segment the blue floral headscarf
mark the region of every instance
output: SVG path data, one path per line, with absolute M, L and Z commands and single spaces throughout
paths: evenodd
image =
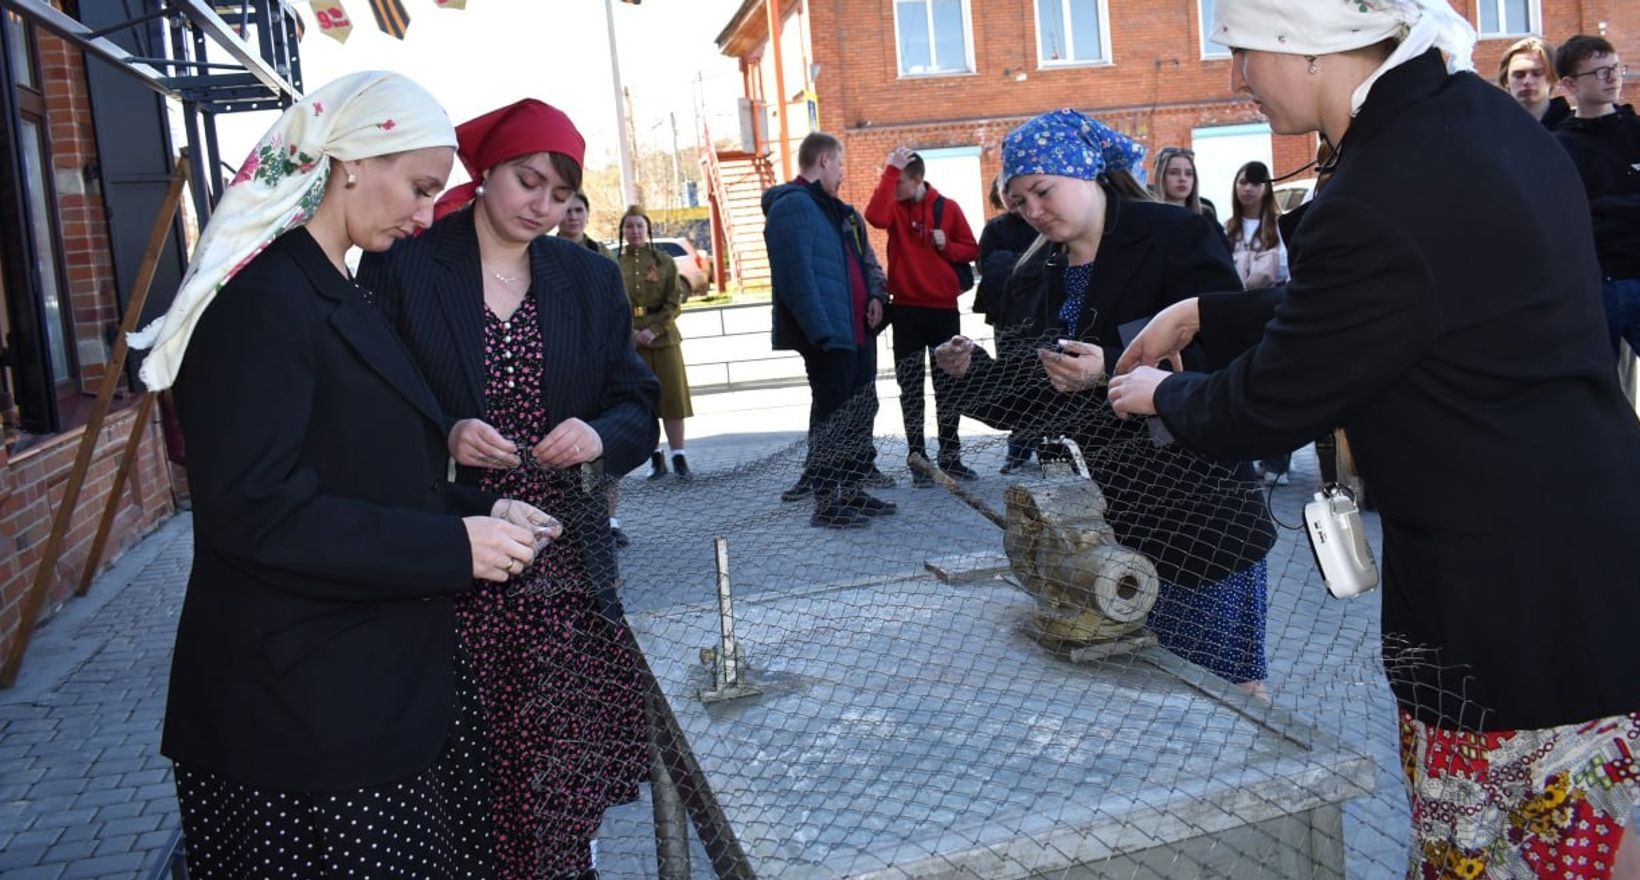
M 1142 162 L 1146 151 L 1141 145 L 1083 113 L 1070 109 L 1060 109 L 1038 115 L 1007 135 L 1003 143 L 1003 188 L 1014 177 L 1025 174 L 1044 174 L 1091 180 L 1109 170 L 1126 170 Z

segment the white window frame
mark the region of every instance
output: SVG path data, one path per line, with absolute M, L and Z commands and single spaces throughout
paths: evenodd
M 1211 41 L 1209 32 L 1212 24 L 1211 17 L 1204 0 L 1197 0 L 1198 28 L 1198 36 L 1201 60 L 1217 60 L 1230 58 L 1231 54 L 1228 48 L 1221 47 Z
M 1033 0 L 1031 5 L 1035 20 L 1038 69 L 1052 69 L 1070 67 L 1110 66 L 1114 63 L 1112 57 L 1108 0 Z M 1049 58 L 1043 38 L 1042 15 L 1041 8 L 1044 3 L 1059 3 L 1068 51 L 1074 55 L 1074 38 L 1071 26 L 1071 6 L 1079 2 L 1091 2 L 1095 4 L 1100 34 L 1099 57 L 1091 60 L 1071 58 L 1056 60 Z
M 1479 39 L 1516 39 L 1524 37 L 1541 35 L 1542 27 L 1542 0 L 1526 0 L 1527 10 L 1526 30 L 1518 32 L 1507 31 L 1506 0 L 1477 0 L 1474 23 Z M 1501 30 L 1494 32 L 1487 32 L 1482 29 L 1481 9 L 1483 5 L 1492 5 Z
M 960 0 L 964 32 L 964 70 L 938 70 L 920 73 L 914 73 L 906 70 L 902 52 L 902 42 L 900 36 L 900 25 L 899 6 L 903 3 L 920 3 L 924 6 L 926 32 L 929 39 L 931 57 L 938 65 L 937 46 L 933 33 L 932 8 L 933 0 L 893 0 L 892 16 L 895 26 L 896 69 L 900 78 L 913 79 L 947 76 L 966 76 L 975 75 L 977 71 L 973 33 L 971 0 Z

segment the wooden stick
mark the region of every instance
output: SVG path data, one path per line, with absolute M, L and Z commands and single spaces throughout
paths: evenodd
M 928 475 L 960 500 L 977 511 L 996 526 L 1005 530 L 1007 526 L 1004 516 L 998 513 L 983 501 L 958 484 L 954 479 L 931 463 L 921 453 L 912 453 L 908 458 L 908 464 L 914 469 L 919 470 Z
M 156 395 L 152 393 L 145 393 L 142 397 L 117 471 L 85 566 L 76 591 L 76 596 L 82 597 L 87 595 L 95 575 L 114 520 L 121 505 L 120 501 L 128 477 L 138 457 L 142 437 L 151 416 Z
M 183 186 L 189 175 L 189 158 L 185 155 L 177 160 L 161 210 L 156 218 L 120 331 L 104 374 L 98 396 L 84 429 L 76 458 L 62 499 L 54 515 L 52 529 L 29 591 L 25 596 L 20 624 L 5 662 L 0 668 L 0 687 L 9 688 L 15 684 L 36 620 L 47 594 L 100 433 L 125 366 L 128 350 L 126 335 L 137 329 L 158 262 L 180 200 Z

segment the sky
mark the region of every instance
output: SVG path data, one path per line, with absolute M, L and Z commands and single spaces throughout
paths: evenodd
M 588 141 L 587 166 L 618 163 L 617 128 L 604 0 L 468 0 L 465 10 L 439 9 L 432 0 L 401 0 L 412 20 L 403 42 L 378 31 L 367 0 L 341 0 L 355 27 L 344 45 L 319 32 L 308 2 L 293 2 L 308 27 L 300 48 L 304 84 L 309 92 L 343 74 L 370 69 L 392 70 L 413 77 L 438 97 L 456 123 L 525 97 L 537 98 L 568 112 Z M 719 54 L 714 42 L 742 0 L 644 0 L 640 6 L 615 1 L 614 13 L 623 84 L 630 93 L 639 148 L 670 149 L 669 111 L 676 114 L 680 147 L 696 142 L 695 87 L 698 73 L 715 138 L 734 122 L 741 81 L 736 61 Z M 223 161 L 235 166 L 277 116 L 271 112 L 219 116 L 218 127 Z

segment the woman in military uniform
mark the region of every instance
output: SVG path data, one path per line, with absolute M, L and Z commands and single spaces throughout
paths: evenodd
M 676 318 L 681 308 L 680 279 L 672 257 L 656 248 L 652 240 L 652 224 L 639 206 L 631 206 L 622 218 L 622 241 L 617 256 L 633 316 L 633 340 L 640 355 L 659 378 L 662 386 L 660 416 L 671 455 L 672 469 L 680 479 L 691 479 L 684 444 L 684 420 L 692 415 L 692 407 Z M 666 457 L 657 448 L 651 455 L 651 480 L 662 478 L 667 472 Z

